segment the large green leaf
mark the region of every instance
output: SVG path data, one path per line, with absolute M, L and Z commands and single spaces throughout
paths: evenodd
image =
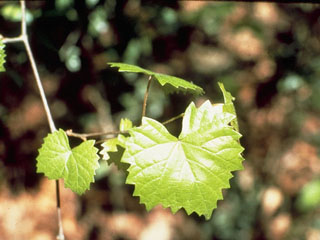
M 5 67 L 4 66 L 6 54 L 5 53 L 5 49 L 4 51 L 5 46 L 1 39 L 1 36 L 0 39 L 0 72 L 4 72 L 5 71 Z
M 204 215 L 206 219 L 210 219 L 213 209 L 217 208 L 217 200 L 222 199 L 222 188 L 229 188 L 229 180 L 232 176 L 231 171 L 242 169 L 243 158 L 241 154 L 243 150 L 239 142 L 240 134 L 229 125 L 236 117 L 235 115 L 224 111 L 223 105 L 212 105 L 208 100 L 198 110 L 192 102 L 184 114 L 182 132 L 178 138 L 171 135 L 163 125 L 155 120 L 144 117 L 141 126 L 129 130 L 130 136 L 126 142 L 126 149 L 121 161 L 130 164 L 126 183 L 135 185 L 134 196 L 139 196 L 141 203 L 145 204 L 148 210 L 158 204 L 171 208 L 174 213 L 181 208 L 185 209 L 188 214 L 195 212 L 199 215 Z
M 43 173 L 50 179 L 58 179 L 63 178 L 66 187 L 80 195 L 90 188 L 90 183 L 94 181 L 95 170 L 100 166 L 98 162 L 99 158 L 97 154 L 98 149 L 94 147 L 95 140 L 84 141 L 78 146 L 72 149 L 70 148 L 68 138 L 65 132 L 61 128 L 45 138 L 42 146 L 39 150 L 39 154 L 37 158 L 37 173 Z
M 137 66 L 123 63 L 119 63 L 112 62 L 108 63 L 111 67 L 118 67 L 120 72 L 142 73 L 147 75 L 152 76 L 164 87 L 166 91 L 170 93 L 175 91 L 177 92 L 181 91 L 182 92 L 189 92 L 194 94 L 199 95 L 203 94 L 204 92 L 202 88 L 192 83 L 180 78 L 164 74 L 156 73 L 152 71 L 147 70 Z

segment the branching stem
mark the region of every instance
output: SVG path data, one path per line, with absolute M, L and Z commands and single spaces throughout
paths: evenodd
M 82 139 L 84 141 L 86 141 L 88 137 L 95 137 L 109 135 L 117 135 L 121 133 L 124 134 L 128 132 L 122 131 L 112 131 L 106 132 L 90 133 L 76 133 L 71 129 L 70 129 L 66 131 L 66 133 L 68 136 L 75 137 Z
M 73 130 L 72 129 L 68 129 L 67 131 L 66 129 L 66 134 L 71 137 L 74 137 L 82 139 L 84 141 L 88 140 L 87 139 L 87 138 L 94 137 L 104 136 L 111 135 L 126 134 L 129 132 L 127 131 L 110 131 L 106 132 L 88 133 L 79 133 L 73 132 Z M 174 121 L 183 117 L 184 115 L 184 113 L 182 113 L 174 117 L 163 122 L 161 123 L 164 125 L 168 124 Z M 97 144 L 101 143 L 111 138 L 107 138 L 97 141 L 96 144 Z
M 148 82 L 146 90 L 144 97 L 143 105 L 142 114 L 142 118 L 146 115 L 146 111 L 147 101 L 148 97 L 151 84 L 152 78 L 152 76 L 149 76 Z
M 106 132 L 88 133 L 74 133 L 72 129 L 68 129 L 67 131 L 66 129 L 66 134 L 71 137 L 74 137 L 82 139 L 84 141 L 88 140 L 87 139 L 87 138 L 94 137 L 104 136 L 111 135 L 126 134 L 129 132 L 127 131 L 110 131 Z M 174 121 L 183 117 L 184 115 L 184 113 L 182 113 L 174 117 L 163 122 L 161 123 L 164 125 L 168 124 Z M 111 138 L 106 138 L 108 139 L 103 139 L 96 142 L 96 144 L 101 143 Z
M 51 132 L 57 131 L 52 117 L 52 116 L 46 97 L 42 83 L 39 74 L 33 55 L 28 39 L 27 29 L 26 16 L 26 6 L 24 0 L 20 0 L 21 11 L 22 15 L 21 24 L 21 32 L 20 36 L 11 38 L 2 37 L 3 43 L 8 43 L 23 42 L 26 49 L 27 54 L 30 61 L 33 73 L 36 80 L 37 86 L 39 90 L 41 98 L 47 117 L 47 118 Z M 57 240 L 63 240 L 65 239 L 63 231 L 61 216 L 60 190 L 59 187 L 59 180 L 56 180 L 56 187 L 57 207 L 58 223 L 59 231 L 57 236 Z
M 51 131 L 52 132 L 56 131 L 56 128 L 50 111 L 49 107 L 44 91 L 39 75 L 35 62 L 32 52 L 30 47 L 29 42 L 26 35 L 25 35 L 24 39 L 24 43 L 30 60 L 33 71 L 38 87 L 42 101 L 42 102 L 44 106 L 48 121 Z
M 2 42 L 5 43 L 12 43 L 19 42 L 23 42 L 23 40 L 22 36 L 18 36 L 20 37 L 6 38 L 2 38 Z

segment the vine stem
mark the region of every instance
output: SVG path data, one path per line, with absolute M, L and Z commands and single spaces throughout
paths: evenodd
M 66 132 L 68 136 L 76 137 L 82 139 L 84 142 L 87 138 L 88 137 L 93 137 L 105 135 L 115 135 L 121 133 L 125 133 L 127 132 L 116 131 L 108 132 L 90 133 L 87 134 L 83 133 L 75 133 L 71 130 L 73 129 L 70 129 L 66 131 Z M 151 85 L 152 80 L 152 76 L 149 76 L 146 91 L 144 95 L 143 106 L 142 111 L 142 115 L 141 120 L 146 114 L 146 109 L 148 97 Z M 169 121 L 168 123 L 172 121 L 168 120 Z M 171 120 L 174 121 L 175 119 Z
M 19 42 L 23 42 L 23 40 L 22 35 L 18 37 L 8 38 L 2 38 L 2 42 L 5 43 L 10 43 Z
M 90 137 L 94 137 L 110 135 L 126 134 L 129 132 L 127 131 L 110 131 L 106 132 L 88 133 L 79 133 L 73 132 L 73 130 L 72 129 L 68 129 L 67 131 L 66 129 L 66 134 L 71 137 L 74 137 L 82 139 L 84 141 L 85 141 Z M 174 121 L 183 117 L 184 115 L 184 113 L 182 113 L 178 115 L 161 123 L 164 125 L 168 124 Z M 106 138 L 108 139 L 103 139 L 96 142 L 97 143 L 101 143 L 111 138 Z
M 45 94 L 41 81 L 39 75 L 35 62 L 32 52 L 30 47 L 29 42 L 26 35 L 24 35 L 24 43 L 30 60 L 33 71 L 38 87 L 42 101 L 44 106 L 48 121 L 51 131 L 52 132 L 56 131 L 56 129 L 51 113 Z
M 70 129 L 66 131 L 66 134 L 69 136 L 76 137 L 82 139 L 83 141 L 87 140 L 88 137 L 94 137 L 108 135 L 116 135 L 122 133 L 126 133 L 128 132 L 116 131 L 103 132 L 91 133 L 76 133 L 71 129 Z
M 23 42 L 28 56 L 37 85 L 38 89 L 39 89 L 40 95 L 46 114 L 49 125 L 51 132 L 55 132 L 56 128 L 52 116 L 46 97 L 42 83 L 39 74 L 34 58 L 29 42 L 28 37 L 27 31 L 26 16 L 26 6 L 24 0 L 20 0 L 21 11 L 22 15 L 21 24 L 21 35 L 17 37 L 10 38 L 6 38 L 2 37 L 3 43 Z M 57 237 L 55 238 L 58 240 L 63 240 L 65 239 L 63 231 L 61 213 L 60 191 L 59 184 L 59 180 L 56 180 L 56 191 L 57 205 L 58 227 L 59 228 Z
M 151 84 L 152 78 L 152 76 L 149 76 L 148 82 L 146 90 L 144 97 L 143 105 L 142 114 L 142 118 L 146 115 L 146 111 L 147 101 L 148 97 Z

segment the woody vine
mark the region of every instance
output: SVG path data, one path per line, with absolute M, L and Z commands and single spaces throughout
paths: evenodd
M 196 95 L 204 95 L 204 90 L 195 84 L 180 78 L 158 73 L 133 65 L 122 63 L 108 63 L 107 67 L 117 68 L 119 72 L 125 72 L 143 74 L 147 76 L 145 96 L 142 105 L 141 124 L 135 127 L 129 119 L 122 119 L 117 132 L 95 133 L 75 133 L 71 130 L 56 129 L 29 43 L 27 35 L 25 1 L 20 1 L 22 15 L 21 24 L 21 35 L 13 38 L 0 37 L 0 70 L 4 72 L 5 55 L 4 48 L 6 44 L 20 42 L 24 44 L 40 94 L 51 132 L 45 137 L 37 158 L 37 172 L 42 173 L 48 178 L 56 181 L 57 210 L 59 230 L 57 239 L 64 239 L 61 217 L 59 179 L 64 179 L 64 186 L 79 194 L 85 193 L 94 181 L 95 172 L 100 167 L 99 160 L 105 160 L 110 164 L 114 163 L 121 169 L 127 172 L 126 184 L 131 184 L 136 186 L 132 196 L 138 196 L 148 211 L 158 204 L 171 208 L 173 214 L 183 207 L 188 214 L 194 212 L 208 220 L 217 206 L 217 201 L 222 199 L 222 189 L 230 187 L 229 182 L 233 171 L 241 170 L 243 158 L 241 154 L 244 150 L 239 141 L 241 135 L 239 131 L 236 112 L 233 103 L 234 99 L 230 93 L 226 90 L 221 82 L 219 86 L 224 97 L 224 103 L 212 104 L 208 99 L 198 108 L 192 101 L 184 112 L 162 123 L 146 116 L 147 101 L 152 82 L 158 82 L 167 93 L 188 93 Z M 179 136 L 174 136 L 166 129 L 165 125 L 182 117 L 182 129 Z M 72 149 L 69 144 L 69 137 L 78 137 L 84 141 Z M 101 143 L 93 139 L 98 136 L 106 136 L 106 140 Z M 110 152 L 120 153 L 111 156 Z M 99 144 L 102 150 L 98 151 Z

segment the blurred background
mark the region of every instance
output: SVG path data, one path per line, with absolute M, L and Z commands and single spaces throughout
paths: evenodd
M 224 191 L 224 200 L 218 202 L 218 206 L 209 222 L 195 215 L 187 216 L 183 209 L 173 216 L 169 210 L 157 207 L 148 213 L 137 197 L 132 197 L 133 187 L 125 184 L 125 173 L 118 171 L 117 167 L 102 162 L 91 190 L 78 197 L 68 189 L 61 189 L 63 223 L 67 239 L 134 239 L 145 240 L 198 239 L 237 240 L 258 239 L 320 239 L 320 163 L 319 156 L 320 134 L 320 5 L 313 4 L 235 3 L 202 1 L 76 0 L 57 0 L 53 1 L 26 1 L 29 38 L 54 119 L 57 127 L 83 133 L 116 130 L 121 117 L 127 117 L 139 124 L 147 77 L 135 74 L 122 74 L 107 66 L 107 62 L 115 61 L 133 64 L 155 71 L 181 77 L 202 87 L 207 94 L 196 98 L 190 95 L 165 95 L 156 84 L 152 85 L 148 105 L 147 116 L 163 121 L 182 113 L 190 101 L 201 102 L 206 98 L 214 102 L 222 102 L 222 94 L 218 91 L 217 81 L 223 82 L 225 86 L 236 98 L 235 102 L 244 146 L 245 169 L 235 173 L 230 189 Z M 55 239 L 58 230 L 55 205 L 55 183 L 36 173 L 37 150 L 50 130 L 25 50 L 21 43 L 6 44 L 6 72 L 0 74 L 0 240 L 18 240 L 22 239 L 45 240 Z M 0 1 L 0 34 L 6 37 L 14 37 L 20 34 L 20 10 L 18 1 Z M 181 128 L 181 121 L 176 121 L 167 126 L 172 133 L 178 134 Z

